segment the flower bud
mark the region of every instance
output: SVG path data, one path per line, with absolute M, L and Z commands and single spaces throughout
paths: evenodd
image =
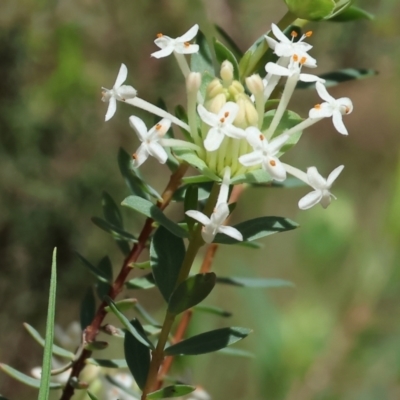
M 258 122 L 258 114 L 253 104 L 247 96 L 247 95 L 243 94 L 238 98 L 236 102 L 239 106 L 239 111 L 236 118 L 234 122 L 236 126 L 241 127 L 239 128 L 245 129 L 250 126 L 257 126 Z
M 233 83 L 229 86 L 228 91 L 230 96 L 234 99 L 241 95 L 245 92 L 245 90 L 243 86 L 240 82 L 235 80 L 235 81 L 231 82 Z
M 187 93 L 197 93 L 198 89 L 199 90 L 201 83 L 201 74 L 198 72 L 190 72 L 187 77 L 186 80 Z
M 246 78 L 246 84 L 251 93 L 255 96 L 257 96 L 264 93 L 264 85 L 261 77 L 257 74 L 254 74 L 249 77 Z
M 208 84 L 206 91 L 206 101 L 209 99 L 211 99 L 216 96 L 224 92 L 224 88 L 218 78 L 216 78 Z
M 222 79 L 225 86 L 230 85 L 230 84 L 233 80 L 233 76 L 234 68 L 232 64 L 232 63 L 227 60 L 226 60 L 222 63 L 220 71 L 220 75 Z
M 218 114 L 221 109 L 227 101 L 225 93 L 221 93 L 210 99 L 204 104 L 206 109 L 211 112 L 215 114 Z

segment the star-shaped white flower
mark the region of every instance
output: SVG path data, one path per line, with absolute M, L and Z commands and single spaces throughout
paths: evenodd
M 102 102 L 109 102 L 108 109 L 105 118 L 105 122 L 112 118 L 115 113 L 116 109 L 116 100 L 123 101 L 136 97 L 137 91 L 131 86 L 126 85 L 122 85 L 125 81 L 127 77 L 127 67 L 122 63 L 115 83 L 112 89 L 110 90 L 103 87 L 103 93 Z
M 300 209 L 306 210 L 321 202 L 322 208 L 327 208 L 331 202 L 332 198 L 337 199 L 330 191 L 332 185 L 339 175 L 345 166 L 343 164 L 335 169 L 331 172 L 327 179 L 323 178 L 317 171 L 316 167 L 312 167 L 308 168 L 307 173 L 307 178 L 308 182 L 315 190 L 309 193 L 301 199 L 298 204 Z
M 190 54 L 195 53 L 199 51 L 199 45 L 195 44 L 191 44 L 188 42 L 196 36 L 199 29 L 199 26 L 196 24 L 183 35 L 174 39 L 168 36 L 162 34 L 158 34 L 157 38 L 154 42 L 161 50 L 155 52 L 150 55 L 156 58 L 160 58 L 168 56 L 174 52 L 180 54 Z
M 137 135 L 142 143 L 138 149 L 133 155 L 134 162 L 134 166 L 138 167 L 145 162 L 150 155 L 154 157 L 162 164 L 163 164 L 167 161 L 168 155 L 162 145 L 162 138 L 171 126 L 171 121 L 168 119 L 163 119 L 149 130 L 141 119 L 135 116 L 131 116 L 129 119 L 130 126 L 134 129 Z
M 328 117 L 332 117 L 332 119 L 334 126 L 338 132 L 344 135 L 348 135 L 348 132 L 343 122 L 342 117 L 344 115 L 350 114 L 353 110 L 353 106 L 352 102 L 348 97 L 344 97 L 337 99 L 333 98 L 327 91 L 325 86 L 322 83 L 318 82 L 316 84 L 316 88 L 319 95 L 325 102 L 317 105 L 309 111 L 309 117 L 315 119 L 325 118 Z
M 305 56 L 306 54 L 312 47 L 311 45 L 304 42 L 304 39 L 311 36 L 312 32 L 308 32 L 301 37 L 298 41 L 294 42 L 294 40 L 297 36 L 297 32 L 293 31 L 291 34 L 292 38 L 291 40 L 281 31 L 277 25 L 273 24 L 272 23 L 271 28 L 273 33 L 278 40 L 278 41 L 268 36 L 265 36 L 265 40 L 266 39 L 270 48 L 274 50 L 274 53 L 280 57 L 291 57 L 295 54 Z M 316 67 L 316 60 L 307 54 L 307 62 L 305 65 L 309 67 Z
M 235 239 L 239 241 L 243 241 L 243 236 L 236 228 L 222 225 L 225 221 L 229 214 L 229 208 L 227 203 L 221 203 L 216 206 L 214 211 L 209 218 L 204 214 L 196 210 L 190 210 L 186 211 L 186 215 L 200 222 L 203 226 L 201 234 L 203 239 L 206 243 L 212 243 L 217 233 L 222 233 Z
M 204 146 L 206 150 L 211 151 L 217 150 L 220 146 L 225 136 L 240 139 L 245 137 L 244 130 L 233 125 L 233 123 L 239 111 L 239 106 L 235 103 L 231 102 L 227 102 L 221 109 L 218 114 L 215 114 L 206 110 L 204 106 L 200 104 L 197 109 L 201 119 L 204 122 L 211 127 L 204 142 Z
M 309 82 L 324 81 L 324 80 L 315 75 L 311 74 L 301 73 L 301 69 L 303 65 L 306 65 L 309 55 L 304 55 L 294 54 L 291 58 L 289 65 L 286 67 L 276 64 L 277 63 L 268 62 L 265 67 L 266 72 L 272 75 L 284 76 L 291 77 L 297 76 L 297 80 L 305 82 Z
M 283 134 L 273 139 L 269 142 L 261 132 L 256 127 L 250 127 L 245 130 L 247 140 L 254 150 L 252 153 L 246 154 L 239 157 L 239 162 L 246 167 L 261 164 L 263 169 L 267 171 L 271 176 L 274 179 L 278 181 L 284 181 L 286 178 L 286 171 L 281 162 L 276 156 L 279 152 L 281 148 L 290 137 L 287 135 Z

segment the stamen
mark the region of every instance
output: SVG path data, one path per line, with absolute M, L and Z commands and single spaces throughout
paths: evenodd
M 350 108 L 347 106 L 343 107 L 345 108 L 345 112 L 347 115 L 350 111 Z
M 290 34 L 293 38 L 295 38 L 299 35 L 298 34 L 297 32 L 293 30 Z
M 160 130 L 162 127 L 162 125 L 158 123 L 159 124 L 156 124 L 155 128 L 156 130 Z
M 304 65 L 306 63 L 307 59 L 304 55 L 300 60 L 300 64 Z
M 293 58 L 293 61 L 297 62 L 299 58 L 297 54 L 294 54 L 292 58 Z
M 137 157 L 136 153 L 134 153 L 133 152 L 132 157 L 135 161 L 137 158 Z
M 164 36 L 163 35 L 162 33 L 158 33 L 156 36 L 158 37 L 156 38 L 160 38 Z
M 221 118 L 220 121 L 222 123 L 226 122 L 225 121 L 225 118 Z
M 190 43 L 188 42 L 184 42 L 184 46 L 186 47 L 190 47 Z
M 270 160 L 269 163 L 272 167 L 276 166 L 276 161 L 274 160 Z
M 321 104 L 317 104 L 313 107 L 318 110 L 321 109 Z
M 229 116 L 229 112 L 228 111 L 224 113 L 224 117 L 227 118 Z
M 265 139 L 264 135 L 260 134 L 259 138 L 261 141 L 265 140 Z
M 306 37 L 311 37 L 313 33 L 312 31 L 309 31 L 304 34 Z

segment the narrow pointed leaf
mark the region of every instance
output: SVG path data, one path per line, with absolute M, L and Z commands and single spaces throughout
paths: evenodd
M 98 399 L 95 395 L 88 391 L 87 392 L 88 397 L 89 395 L 90 400 L 98 400 Z
M 26 323 L 23 324 L 24 327 L 35 341 L 39 343 L 42 346 L 44 346 L 45 342 L 44 338 L 30 325 Z M 75 355 L 71 352 L 60 347 L 56 345 L 53 345 L 53 354 L 58 356 L 72 360 L 74 359 Z
M 147 347 L 154 349 L 153 345 L 148 339 L 145 333 L 138 320 L 134 319 L 133 321 L 129 321 L 127 317 L 126 317 L 120 312 L 115 304 L 111 299 L 106 297 L 106 300 L 111 310 L 116 316 L 131 335 L 135 337 L 137 341 L 138 341 Z
M 40 380 L 36 379 L 24 374 L 13 368 L 5 364 L 0 364 L 0 370 L 4 372 L 11 377 L 23 383 L 28 386 L 35 387 L 33 388 L 39 389 L 40 387 Z M 50 389 L 56 389 L 61 388 L 61 384 L 57 383 L 50 382 L 49 385 Z
M 165 355 L 195 355 L 208 353 L 217 351 L 245 338 L 252 330 L 246 328 L 236 327 L 229 328 L 222 328 L 197 335 L 182 341 L 165 349 Z
M 237 61 L 233 53 L 224 45 L 219 41 L 215 39 L 214 40 L 214 48 L 216 56 L 217 61 L 221 64 L 226 60 L 228 60 L 233 66 L 233 76 L 235 80 L 239 80 L 239 66 Z
M 96 359 L 90 358 L 86 360 L 86 363 L 89 364 L 101 367 L 108 368 L 127 368 L 127 363 L 125 359 Z
M 44 351 L 42 366 L 40 389 L 39 388 L 38 400 L 49 400 L 50 381 L 52 364 L 52 351 L 54 336 L 54 325 L 56 301 L 57 273 L 57 262 L 56 264 L 57 249 L 55 248 L 53 252 L 50 285 L 48 305 L 46 327 Z
M 82 330 L 86 329 L 86 327 L 90 325 L 96 313 L 96 303 L 92 288 L 90 287 L 89 287 L 82 301 L 80 311 L 80 320 L 81 328 Z
M 113 269 L 111 261 L 109 257 L 105 255 L 99 262 L 97 266 L 98 270 L 100 271 L 103 276 L 107 278 L 107 282 L 100 281 L 100 280 L 96 282 L 96 291 L 98 296 L 101 301 L 103 301 L 104 296 L 107 296 L 109 292 L 111 287 L 111 283 L 108 283 L 113 281 Z
M 238 357 L 247 358 L 255 358 L 255 355 L 252 353 L 248 351 L 231 347 L 227 347 L 218 351 L 217 353 L 225 355 Z
M 123 221 L 121 213 L 118 206 L 111 196 L 106 192 L 104 191 L 102 196 L 102 200 L 103 214 L 106 221 L 115 226 L 119 228 L 123 228 Z
M 149 348 L 140 341 L 139 342 L 135 336 L 128 332 L 125 334 L 124 345 L 124 349 L 125 357 L 128 367 L 132 374 L 138 386 L 142 389 L 145 385 L 150 365 L 150 352 Z
M 108 277 L 104 272 L 97 267 L 96 267 L 87 260 L 82 256 L 78 253 L 76 252 L 77 255 L 80 260 L 84 266 L 86 266 L 93 275 L 99 280 L 103 282 L 110 283 L 110 281 Z
M 210 180 L 206 182 L 202 182 L 198 184 L 195 183 L 198 188 L 198 200 L 204 200 L 208 198 L 210 194 L 213 184 Z M 194 184 L 184 184 L 186 185 L 182 185 L 177 191 L 176 190 L 173 196 L 173 200 L 179 202 L 185 200 L 187 190 Z
M 153 400 L 158 399 L 170 398 L 179 397 L 186 395 L 196 390 L 196 387 L 187 385 L 171 385 L 173 386 L 168 386 L 154 392 L 150 393 L 147 395 L 147 399 Z
M 281 279 L 265 278 L 255 278 L 233 277 L 217 277 L 217 283 L 227 284 L 241 287 L 262 288 L 273 288 L 288 287 L 292 287 L 296 286 L 291 282 L 286 280 Z
M 118 310 L 122 312 L 133 308 L 135 305 L 137 301 L 138 300 L 131 298 L 126 299 L 120 300 L 114 303 Z M 105 311 L 110 312 L 111 310 L 111 309 L 108 305 L 106 308 L 105 306 Z
M 125 231 L 121 228 L 114 225 L 109 222 L 98 217 L 92 217 L 91 219 L 94 224 L 103 230 L 113 235 L 114 238 L 122 239 L 131 241 L 132 242 L 137 242 L 137 239 L 131 234 Z
M 175 289 L 170 298 L 168 306 L 168 311 L 173 314 L 178 314 L 198 304 L 208 296 L 214 287 L 216 282 L 216 277 L 215 273 L 212 272 L 208 273 L 195 275 L 188 278 L 184 281 Z
M 218 307 L 213 306 L 197 305 L 194 308 L 195 311 L 202 312 L 210 314 L 217 315 L 223 317 L 228 317 L 232 316 L 232 313 L 228 311 L 222 309 Z
M 135 306 L 136 311 L 150 324 L 158 327 L 162 326 L 150 315 L 150 313 L 146 311 L 146 310 L 140 303 L 136 303 Z
M 125 286 L 130 289 L 150 289 L 154 287 L 155 287 L 155 282 L 152 274 L 151 273 L 137 278 L 132 279 L 125 283 Z
M 243 55 L 243 54 L 242 50 L 238 47 L 236 43 L 228 34 L 224 29 L 217 25 L 214 25 L 216 29 L 229 46 L 230 49 L 237 59 L 240 59 Z
M 348 22 L 363 19 L 373 20 L 374 19 L 374 15 L 356 6 L 352 5 L 348 7 L 343 11 L 331 18 L 326 19 L 331 22 Z
M 237 229 L 242 233 L 244 241 L 253 241 L 272 234 L 288 231 L 297 228 L 299 225 L 289 219 L 281 217 L 260 217 L 240 223 L 234 226 Z M 227 244 L 234 244 L 239 242 L 237 240 L 225 235 L 217 234 L 214 243 Z
M 160 226 L 153 236 L 150 248 L 150 259 L 154 278 L 157 286 L 166 301 L 168 301 L 175 287 L 178 275 L 185 256 L 185 247 L 182 239 L 174 235 L 164 227 Z
M 128 196 L 121 204 L 135 210 L 159 223 L 175 235 L 181 237 L 187 237 L 188 233 L 177 224 L 168 218 L 159 208 L 149 201 L 137 196 Z

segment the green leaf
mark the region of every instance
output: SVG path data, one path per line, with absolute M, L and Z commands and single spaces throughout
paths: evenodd
M 246 358 L 255 358 L 255 355 L 252 353 L 251 352 L 240 349 L 233 348 L 229 347 L 228 347 L 218 351 L 217 353 L 226 355 L 231 356 L 241 357 Z
M 185 192 L 184 206 L 185 218 L 189 231 L 192 231 L 195 221 L 191 218 L 186 215 L 186 211 L 191 210 L 197 210 L 198 204 L 198 187 L 195 185 L 190 185 Z
M 56 262 L 57 249 L 54 248 L 52 260 L 51 274 L 49 296 L 47 315 L 46 328 L 44 351 L 42 366 L 40 389 L 39 388 L 38 400 L 49 400 L 50 381 L 52 365 L 52 351 L 54 335 L 54 325 L 56 301 L 57 273 L 57 260 Z
M 180 237 L 187 237 L 188 233 L 177 224 L 168 218 L 159 208 L 149 201 L 137 196 L 128 196 L 122 203 L 123 206 L 126 206 L 139 212 L 152 219 L 169 230 L 173 234 Z
M 151 273 L 140 277 L 131 279 L 131 280 L 125 283 L 125 286 L 130 289 L 150 289 L 154 287 L 155 286 L 155 282 L 152 274 Z
M 175 108 L 175 116 L 180 120 L 188 124 L 188 117 L 186 111 L 186 110 L 183 106 L 179 105 L 178 104 Z M 179 128 L 183 135 L 186 141 L 193 143 L 193 139 L 191 136 L 190 132 L 180 126 Z M 174 158 L 176 163 L 177 162 L 175 158 Z
M 139 388 L 143 389 L 146 382 L 147 376 L 149 371 L 150 363 L 150 352 L 149 348 L 140 341 L 134 336 L 131 333 L 127 332 L 125 336 L 124 343 L 124 351 L 126 360 L 128 367 L 132 374 Z
M 168 311 L 171 313 L 176 315 L 198 304 L 208 296 L 214 287 L 216 282 L 216 277 L 215 273 L 212 272 L 208 273 L 195 275 L 188 278 L 185 281 L 181 282 L 171 295 L 168 305 Z
M 207 41 L 204 35 L 201 31 L 198 31 L 196 38 L 196 42 L 199 46 L 199 51 L 191 55 L 190 61 L 191 71 L 194 72 L 199 72 L 202 74 L 206 73 L 212 76 L 215 76 L 215 73 L 213 64 L 211 51 Z
M 287 218 L 270 216 L 268 217 L 260 217 L 240 223 L 234 226 L 237 229 L 242 233 L 244 241 L 252 241 L 272 234 L 292 230 L 298 227 L 299 225 Z M 235 244 L 239 241 L 228 236 L 218 233 L 214 239 L 214 243 L 227 244 Z
M 236 342 L 245 338 L 252 330 L 246 328 L 236 327 L 232 327 L 228 328 L 222 328 L 197 335 L 182 341 L 165 349 L 165 355 L 195 355 L 208 353 L 216 351 L 226 347 Z
M 137 240 L 133 235 L 114 225 L 98 217 L 92 217 L 91 219 L 93 223 L 101 229 L 113 235 L 114 238 L 119 239 L 128 240 L 132 242 L 137 242 Z
M 105 255 L 99 262 L 97 266 L 97 268 L 101 273 L 103 276 L 107 278 L 107 282 L 100 281 L 96 282 L 96 291 L 98 296 L 101 301 L 103 301 L 104 296 L 108 295 L 109 292 L 112 284 L 108 283 L 113 281 L 113 269 L 111 261 L 109 257 Z
M 102 350 L 106 349 L 109 345 L 108 342 L 104 341 L 93 341 L 89 343 L 87 343 L 84 347 L 85 349 L 91 351 Z
M 224 29 L 217 25 L 214 25 L 217 31 L 223 38 L 229 46 L 236 59 L 241 59 L 243 55 L 243 54 L 242 50 L 238 47 L 236 43 L 228 34 Z
M 160 226 L 156 231 L 152 239 L 150 249 L 150 257 L 154 278 L 157 286 L 166 301 L 168 301 L 175 287 L 178 275 L 186 253 L 184 243 L 182 239 L 174 235 L 164 227 Z
M 108 368 L 127 368 L 127 363 L 125 359 L 96 359 L 90 358 L 86 360 L 86 363 L 89 364 L 101 367 Z
M 190 176 L 184 177 L 182 178 L 182 182 L 185 184 L 192 184 L 207 183 L 211 182 L 212 184 L 213 180 L 209 177 L 204 175 L 196 175 L 194 176 Z
M 133 308 L 135 305 L 137 301 L 137 299 L 129 298 L 128 299 L 124 299 L 117 301 L 114 303 L 118 310 L 122 312 L 122 311 L 126 311 Z M 111 310 L 112 309 L 108 306 L 104 308 L 106 312 L 110 312 Z
M 90 399 L 93 400 L 98 400 L 98 399 L 95 395 L 88 391 L 86 392 Z
M 154 349 L 154 347 L 147 337 L 140 323 L 137 319 L 130 321 L 120 312 L 112 299 L 107 296 L 105 299 L 109 306 L 111 310 L 116 316 L 131 335 L 135 337 L 137 341 L 138 341 L 148 348 Z
M 123 221 L 121 213 L 118 206 L 117 205 L 113 199 L 108 193 L 104 191 L 102 196 L 102 200 L 103 214 L 106 221 L 115 226 L 121 228 L 123 228 Z
M 139 302 L 135 304 L 135 308 L 140 315 L 150 324 L 157 327 L 160 327 L 160 325 L 146 310 L 143 306 L 141 306 Z
M 147 395 L 147 399 L 152 399 L 150 400 L 167 398 L 180 397 L 186 395 L 196 390 L 196 387 L 187 385 L 171 385 L 173 386 L 168 386 L 154 392 L 150 393 Z
M 288 7 L 290 12 L 298 18 L 307 20 L 312 21 L 316 20 L 320 20 L 330 15 L 334 12 L 335 8 L 335 0 L 285 0 L 285 2 Z
M 264 247 L 264 244 L 257 242 L 238 242 L 237 245 L 248 248 L 253 249 L 259 249 Z
M 254 170 L 246 173 L 238 175 L 231 179 L 231 184 L 247 183 L 250 184 L 263 184 L 271 182 L 272 180 L 271 176 L 264 170 L 262 169 L 257 169 L 259 170 Z
M 86 329 L 86 327 L 90 325 L 96 313 L 96 303 L 92 288 L 90 287 L 89 287 L 82 301 L 80 311 L 80 320 L 81 328 L 82 330 Z
M 272 288 L 289 287 L 293 287 L 295 286 L 292 282 L 280 279 L 270 278 L 257 278 L 235 277 L 217 277 L 216 282 L 217 283 L 227 284 L 241 287 L 262 288 Z
M 100 269 L 92 264 L 82 256 L 78 253 L 76 252 L 77 255 L 80 260 L 98 280 L 102 282 L 109 283 L 110 283 L 109 277 L 105 274 L 105 272 Z
M 217 61 L 221 64 L 226 60 L 228 60 L 233 66 L 234 71 L 233 72 L 234 78 L 235 80 L 239 80 L 239 66 L 237 61 L 233 53 L 224 45 L 219 41 L 214 38 L 214 42 L 213 43 Z
M 223 317 L 228 317 L 232 316 L 232 313 L 224 310 L 218 307 L 201 305 L 198 305 L 194 307 L 195 312 L 196 311 L 217 315 Z
M 343 82 L 354 80 L 360 80 L 371 77 L 377 75 L 377 71 L 370 69 L 365 69 L 361 68 L 357 69 L 353 68 L 344 69 L 332 72 L 321 74 L 320 77 L 326 81 L 324 84 L 326 87 L 330 87 L 335 86 Z M 299 82 L 295 88 L 302 89 L 315 88 L 315 83 Z
M 198 189 L 198 200 L 203 200 L 208 199 L 209 196 L 213 185 L 213 182 L 208 180 L 207 182 L 194 183 L 190 183 L 182 185 L 174 194 L 173 196 L 173 200 L 179 202 L 184 201 L 185 197 L 186 197 L 186 193 L 189 188 L 195 184 Z
M 374 19 L 374 15 L 356 6 L 353 5 L 348 7 L 343 11 L 337 14 L 335 14 L 335 16 L 331 18 L 328 17 L 327 21 L 338 22 L 348 22 L 357 20 L 362 19 L 372 20 Z
M 0 370 L 4 372 L 11 377 L 23 383 L 28 386 L 35 387 L 33 388 L 39 389 L 41 384 L 41 380 L 36 379 L 24 374 L 13 368 L 5 364 L 0 364 Z M 60 383 L 56 383 L 50 382 L 49 385 L 50 389 L 57 389 L 61 388 L 61 384 Z
M 44 347 L 45 343 L 45 341 L 39 333 L 30 325 L 26 323 L 23 324 L 24 327 L 35 341 Z M 71 352 L 60 347 L 56 345 L 53 345 L 53 354 L 58 356 L 72 360 L 74 359 L 75 355 Z

